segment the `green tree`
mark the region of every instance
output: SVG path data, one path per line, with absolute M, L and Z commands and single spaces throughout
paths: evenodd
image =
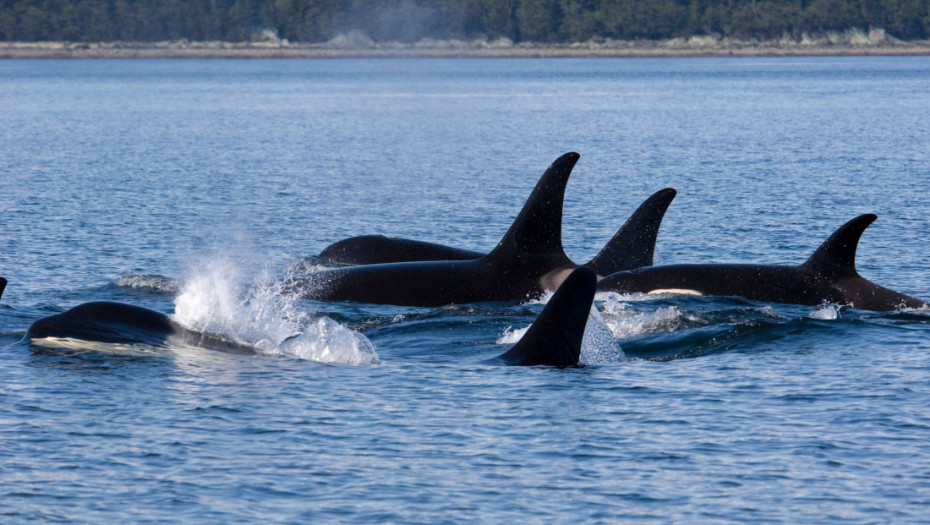
M 551 42 L 560 40 L 559 30 L 562 14 L 558 2 L 554 0 L 523 0 L 518 3 L 514 13 L 517 26 L 517 35 L 519 40 L 524 40 L 540 42 Z
M 273 27 L 281 37 L 294 41 L 324 41 L 345 30 L 360 29 L 376 40 L 415 41 L 425 37 L 447 38 L 508 37 L 518 41 L 562 42 L 583 41 L 593 38 L 665 38 L 713 33 L 742 38 L 774 38 L 786 33 L 797 36 L 803 32 L 875 27 L 883 28 L 892 36 L 903 39 L 922 39 L 930 37 L 930 1 L 926 0 L 0 0 L 0 38 L 7 40 L 58 40 L 83 41 L 130 40 L 153 41 L 184 38 L 192 40 L 248 40 L 255 31 Z

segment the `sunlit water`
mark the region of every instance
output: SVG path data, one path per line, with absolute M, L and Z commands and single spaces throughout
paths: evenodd
M 873 58 L 597 60 L 0 61 L 0 274 L 11 281 L 0 304 L 0 521 L 389 522 L 762 521 L 917 522 L 930 515 L 930 315 L 918 312 L 872 313 L 831 305 L 801 307 L 723 298 L 598 295 L 580 369 L 504 367 L 491 360 L 517 341 L 547 300 L 419 308 L 307 302 L 281 293 L 281 277 L 293 266 L 341 237 L 371 233 L 411 237 L 487 252 L 505 231 L 546 166 L 566 150 L 582 153 L 565 196 L 564 244 L 572 260 L 588 261 L 646 196 L 668 185 L 679 190 L 659 234 L 657 262 L 801 263 L 837 227 L 862 212 L 880 215 L 859 245 L 859 271 L 873 281 L 917 297 L 929 299 L 930 57 Z M 30 322 L 89 300 L 117 300 L 161 310 L 191 328 L 217 333 L 260 350 L 249 358 L 193 348 L 99 348 L 72 341 L 42 347 L 19 341 Z

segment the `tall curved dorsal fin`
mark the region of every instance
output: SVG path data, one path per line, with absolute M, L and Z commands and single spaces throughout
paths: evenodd
M 503 238 L 487 257 L 503 256 L 511 256 L 517 253 L 538 254 L 564 253 L 561 240 L 561 228 L 564 194 L 568 179 L 575 164 L 580 157 L 578 153 L 571 152 L 563 155 L 554 161 L 542 176 L 517 217 Z
M 592 269 L 585 267 L 578 267 L 565 279 L 543 310 L 518 343 L 500 357 L 506 364 L 527 366 L 542 365 L 565 367 L 578 365 L 584 333 L 596 289 L 597 276 Z
M 613 273 L 652 265 L 656 240 L 661 223 L 668 208 L 677 193 L 673 188 L 665 188 L 655 193 L 642 203 L 599 253 L 587 265 L 595 270 L 600 275 L 608 275 Z
M 858 275 L 855 265 L 856 250 L 862 234 L 878 217 L 873 214 L 863 214 L 847 222 L 833 233 L 802 266 L 807 270 L 834 279 L 845 277 L 852 277 Z
M 5 288 L 7 284 L 7 280 L 4 278 L 0 277 L 0 298 L 2 298 L 2 295 Z

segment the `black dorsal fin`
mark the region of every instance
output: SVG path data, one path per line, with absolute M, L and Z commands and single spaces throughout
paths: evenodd
M 508 364 L 529 366 L 542 365 L 565 367 L 578 365 L 583 337 L 595 292 L 597 277 L 592 269 L 585 267 L 578 267 L 568 276 L 555 293 L 538 317 L 518 343 L 500 358 Z
M 7 284 L 7 280 L 4 278 L 0 277 L 0 298 L 2 298 L 2 295 L 5 288 Z
M 655 193 L 642 203 L 599 253 L 587 265 L 595 270 L 600 275 L 608 275 L 613 273 L 652 265 L 656 240 L 661 223 L 668 208 L 677 193 L 673 188 L 665 188 Z
M 563 155 L 554 161 L 542 176 L 517 217 L 503 238 L 487 257 L 512 256 L 517 253 L 538 254 L 550 254 L 555 253 L 564 254 L 561 239 L 561 228 L 564 194 L 568 179 L 573 168 L 580 156 L 578 153 L 571 152 Z
M 849 221 L 834 232 L 815 252 L 802 266 L 807 270 L 833 279 L 858 276 L 855 265 L 856 250 L 862 234 L 878 217 L 873 214 L 863 214 Z

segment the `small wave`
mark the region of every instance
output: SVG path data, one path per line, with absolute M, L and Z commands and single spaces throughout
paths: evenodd
M 921 313 L 925 314 L 930 313 L 930 304 L 926 304 L 922 306 L 917 308 L 902 308 L 897 311 L 903 312 L 912 312 Z
M 318 317 L 297 307 L 297 298 L 281 292 L 282 284 L 263 279 L 266 284 L 243 289 L 239 284 L 242 280 L 238 267 L 228 260 L 215 260 L 209 262 L 186 281 L 176 300 L 175 320 L 186 327 L 203 332 L 220 334 L 256 348 L 269 355 L 284 355 L 326 363 L 373 364 L 380 362 L 371 342 L 366 337 L 327 317 Z
M 770 306 L 764 306 L 757 310 L 760 314 L 764 315 L 773 319 L 783 319 L 783 317 L 774 307 Z
M 507 327 L 502 335 L 496 342 L 498 344 L 516 344 L 529 329 L 529 325 L 525 327 L 516 329 L 511 327 Z
M 180 290 L 180 284 L 178 280 L 161 275 L 153 274 L 128 273 L 122 276 L 117 280 L 116 285 L 122 287 L 159 292 L 166 294 L 177 294 Z
M 294 261 L 287 266 L 284 271 L 286 276 L 292 276 L 306 274 L 328 269 L 332 268 L 335 266 L 325 264 L 322 260 L 314 256 L 300 258 Z
M 842 307 L 841 305 L 829 303 L 825 303 L 808 315 L 811 319 L 824 320 L 835 320 L 839 318 Z

